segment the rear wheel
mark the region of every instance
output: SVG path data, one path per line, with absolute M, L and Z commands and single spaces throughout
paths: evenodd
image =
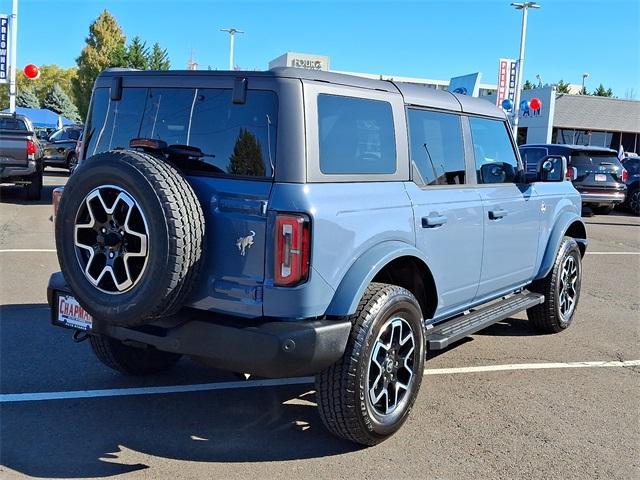
M 99 336 L 89 336 L 90 344 L 97 358 L 105 365 L 115 370 L 128 375 L 143 375 L 162 372 L 167 370 L 174 366 L 181 358 L 180 354 L 161 351 L 151 347 L 136 347 L 125 345 L 120 341 L 112 338 Z
M 71 153 L 67 159 L 66 166 L 66 167 L 69 171 L 72 175 L 76 168 L 78 163 L 78 159 L 75 153 Z
M 637 187 L 630 192 L 629 191 L 628 198 L 628 204 L 631 211 L 635 216 L 640 216 L 640 187 Z
M 611 213 L 613 211 L 614 205 L 604 205 L 606 206 L 602 206 L 594 207 L 593 209 L 594 213 L 601 215 L 607 215 Z
M 32 175 L 31 182 L 25 186 L 25 195 L 28 200 L 33 201 L 37 201 L 41 200 L 41 195 L 43 183 L 43 175 L 41 171 Z
M 398 430 L 406 420 L 414 403 L 421 384 L 425 353 L 422 315 L 419 304 L 413 295 L 404 288 L 392 285 L 372 283 L 365 293 L 356 312 L 352 317 L 353 326 L 344 355 L 337 363 L 316 376 L 316 387 L 319 412 L 325 426 L 335 435 L 360 444 L 374 445 L 386 439 Z
M 579 301 L 581 282 L 581 254 L 577 243 L 572 237 L 564 237 L 558 252 L 552 269 L 546 277 L 535 282 L 529 287 L 531 291 L 545 295 L 545 302 L 527 310 L 527 315 L 534 328 L 543 333 L 557 333 L 566 329 L 572 321 Z

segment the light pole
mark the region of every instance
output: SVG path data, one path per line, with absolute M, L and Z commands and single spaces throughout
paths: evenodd
M 230 37 L 229 63 L 229 70 L 233 70 L 234 68 L 234 37 L 236 33 L 243 33 L 245 32 L 234 28 L 230 28 L 228 29 L 220 29 L 220 31 L 227 32 L 229 33 Z
M 10 28 L 10 57 L 9 61 L 10 65 L 9 80 L 9 109 L 10 113 L 15 113 L 17 88 L 16 80 L 17 64 L 17 45 L 18 13 L 18 0 L 13 0 L 12 9 Z
M 589 73 L 586 73 L 586 72 L 582 74 L 582 88 L 580 93 L 583 94 L 585 93 L 585 79 L 589 77 Z
M 524 64 L 524 58 L 528 8 L 538 9 L 541 6 L 535 2 L 522 2 L 520 3 L 512 3 L 510 5 L 523 12 L 522 19 L 520 50 L 516 75 L 515 98 L 514 112 L 513 131 L 514 137 L 517 139 L 520 105 L 521 86 Z

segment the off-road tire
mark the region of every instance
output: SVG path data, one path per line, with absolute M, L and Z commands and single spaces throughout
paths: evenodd
M 68 180 L 56 218 L 56 241 L 59 263 L 65 278 L 78 301 L 95 319 L 111 325 L 124 326 L 137 326 L 149 323 L 158 318 L 174 314 L 182 307 L 196 280 L 200 269 L 204 242 L 204 217 L 199 201 L 190 186 L 179 172 L 166 162 L 149 154 L 135 151 L 119 150 L 99 154 L 86 160 Z M 105 293 L 94 286 L 86 277 L 76 255 L 74 240 L 74 231 L 77 212 L 88 193 L 107 184 L 114 185 L 127 191 L 140 203 L 147 217 L 149 244 L 147 264 L 137 284 L 129 290 L 115 294 Z
M 614 207 L 614 205 L 604 205 L 606 206 L 601 206 L 593 207 L 593 211 L 595 214 L 602 215 L 608 215 L 613 211 Z
M 425 353 L 424 330 L 421 309 L 415 297 L 407 290 L 399 286 L 377 283 L 372 283 L 365 292 L 354 315 L 350 317 L 353 325 L 343 357 L 333 365 L 316 376 L 316 396 L 320 415 L 326 428 L 335 435 L 353 442 L 365 445 L 374 445 L 380 443 L 398 430 L 406 420 L 416 399 L 421 384 Z M 414 335 L 417 354 L 414 364 L 414 382 L 407 401 L 398 418 L 390 424 L 381 424 L 371 414 L 367 405 L 368 389 L 366 382 L 370 351 L 379 330 L 392 315 L 402 315 L 410 324 Z
M 25 195 L 27 200 L 32 201 L 40 201 L 42 197 L 43 177 L 43 173 L 39 172 L 34 174 L 31 178 L 31 183 L 24 186 Z
M 629 208 L 632 214 L 636 216 L 640 216 L 640 187 L 637 187 L 628 192 L 628 202 Z
M 575 315 L 579 301 L 582 269 L 581 264 L 581 254 L 577 242 L 572 237 L 564 237 L 561 243 L 552 268 L 547 276 L 533 283 L 528 290 L 545 295 L 545 302 L 527 310 L 528 319 L 536 330 L 542 333 L 558 333 L 566 329 L 571 323 Z M 564 320 L 560 312 L 559 297 L 560 277 L 565 259 L 569 256 L 573 256 L 577 266 L 578 274 L 576 287 L 575 306 L 569 317 Z
M 180 354 L 162 351 L 150 346 L 146 348 L 129 346 L 124 344 L 120 341 L 109 337 L 91 335 L 89 338 L 91 346 L 96 356 L 102 363 L 110 368 L 127 375 L 144 375 L 163 372 L 173 367 L 180 359 L 182 355 Z

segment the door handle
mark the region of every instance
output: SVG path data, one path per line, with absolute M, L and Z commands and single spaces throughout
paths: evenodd
M 422 228 L 432 228 L 444 225 L 447 221 L 447 217 L 443 215 L 434 215 L 422 217 Z
M 505 210 L 500 208 L 498 209 L 489 211 L 488 215 L 490 220 L 496 220 L 504 217 L 509 213 Z

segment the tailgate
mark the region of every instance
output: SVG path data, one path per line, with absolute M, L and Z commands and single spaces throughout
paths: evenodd
M 577 151 L 572 153 L 570 161 L 570 166 L 575 168 L 576 172 L 575 180 L 584 186 L 595 187 L 605 189 L 618 189 L 622 179 L 623 166 L 614 153 L 601 152 Z
M 0 131 L 0 166 L 3 167 L 13 166 L 20 167 L 24 167 L 28 166 L 27 147 L 27 139 L 26 135 L 12 134 L 6 133 L 6 131 Z

